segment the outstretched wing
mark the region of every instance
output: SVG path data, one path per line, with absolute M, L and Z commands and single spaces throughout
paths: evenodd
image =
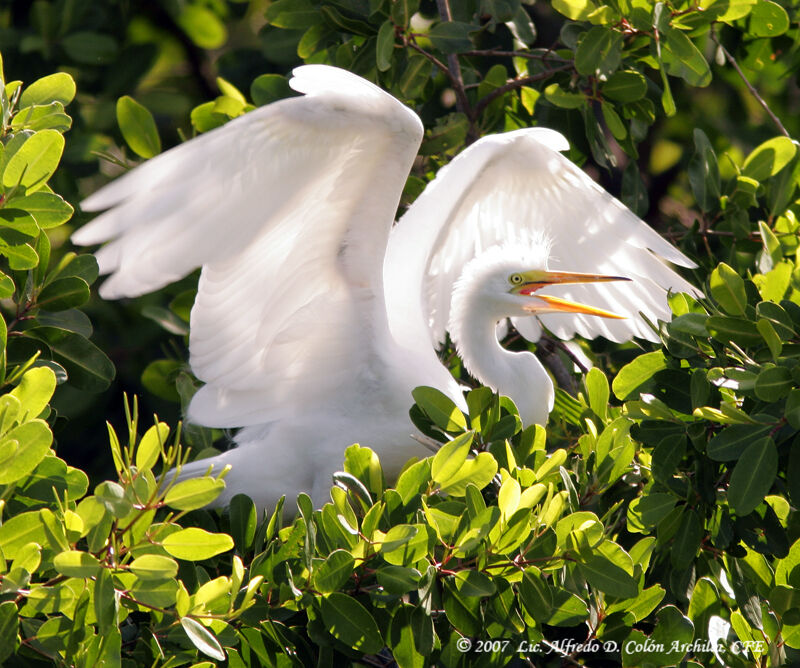
M 385 320 L 381 269 L 389 231 L 405 180 L 423 134 L 417 115 L 373 84 L 337 68 L 310 64 L 296 69 L 289 85 L 306 96 L 287 99 L 259 109 L 154 158 L 89 197 L 81 206 L 90 211 L 109 209 L 73 235 L 76 244 L 108 243 L 96 253 L 102 272 L 112 274 L 99 291 L 106 298 L 141 295 L 180 278 L 199 266 L 203 267 L 191 323 L 190 350 L 192 370 L 205 384 L 189 407 L 191 420 L 212 426 L 241 426 L 260 423 L 291 412 L 298 403 L 334 391 L 376 344 L 370 338 Z
M 559 152 L 569 148 L 563 136 L 551 129 L 533 128 L 482 138 L 444 167 L 393 229 L 384 270 L 391 330 L 400 341 L 438 345 L 443 340 L 448 323 L 453 286 L 465 264 L 486 249 L 500 244 L 526 244 L 540 240 L 543 235 L 552 242 L 549 269 L 628 276 L 632 282 L 556 286 L 542 292 L 604 308 L 628 317 L 623 320 L 608 320 L 591 316 L 551 314 L 540 316 L 542 323 L 560 338 L 604 336 L 617 342 L 636 336 L 653 339 L 653 333 L 638 314 L 643 311 L 650 319 L 670 317 L 665 291 L 693 291 L 692 287 L 661 259 L 690 268 L 694 264 Z M 539 325 L 535 318 L 521 318 L 514 321 L 529 338 L 538 338 Z

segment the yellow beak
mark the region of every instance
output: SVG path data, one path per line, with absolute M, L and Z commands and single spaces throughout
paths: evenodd
M 511 289 L 512 293 L 534 297 L 539 302 L 523 306 L 524 310 L 528 311 L 532 314 L 554 312 L 586 314 L 601 317 L 616 319 L 624 319 L 625 317 L 606 310 L 578 303 L 547 295 L 534 295 L 533 293 L 549 285 L 630 280 L 626 277 L 570 272 L 534 270 L 521 274 L 523 282 Z

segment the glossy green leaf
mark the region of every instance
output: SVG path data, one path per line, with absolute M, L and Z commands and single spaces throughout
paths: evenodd
M 181 625 L 191 642 L 199 651 L 208 656 L 219 661 L 225 661 L 226 657 L 225 652 L 219 642 L 211 631 L 194 619 L 189 617 L 181 617 L 180 621 Z
M 396 595 L 401 595 L 418 588 L 420 581 L 421 575 L 419 571 L 415 569 L 396 565 L 387 565 L 378 569 L 376 576 L 378 582 L 388 593 Z
M 544 91 L 546 99 L 551 103 L 557 107 L 569 109 L 576 109 L 582 107 L 586 104 L 586 97 L 581 93 L 575 93 L 566 91 L 557 84 L 554 83 L 547 86 Z
M 176 576 L 178 571 L 178 564 L 172 559 L 168 557 L 154 554 L 147 554 L 134 559 L 129 565 L 129 569 L 139 578 L 143 580 L 162 580 L 172 578 Z
M 249 497 L 243 494 L 237 494 L 231 499 L 230 506 L 230 530 L 237 549 L 242 554 L 251 547 L 255 537 L 258 517 L 255 504 Z
M 31 214 L 40 228 L 49 229 L 58 226 L 71 218 L 74 210 L 71 205 L 58 195 L 39 191 L 26 196 L 14 199 L 13 204 L 15 208 L 21 209 Z
M 684 32 L 675 28 L 670 28 L 664 34 L 664 38 L 662 42 L 662 58 L 669 74 L 683 78 L 688 83 L 693 86 L 704 87 L 710 83 L 712 77 L 708 63 L 702 53 Z
M 458 53 L 472 49 L 473 45 L 469 35 L 478 30 L 477 26 L 467 23 L 456 21 L 447 21 L 438 23 L 432 27 L 427 36 L 431 41 L 435 48 L 445 53 L 451 54 Z
M 768 367 L 762 369 L 759 373 L 756 379 L 754 389 L 757 397 L 763 401 L 772 402 L 777 401 L 785 397 L 793 388 L 795 384 L 790 369 L 783 367 Z
M 60 160 L 64 147 L 64 137 L 55 130 L 43 130 L 32 135 L 11 158 L 8 162 L 2 175 L 2 183 L 5 188 L 10 189 L 19 185 L 25 188 L 29 193 L 43 187 L 55 170 Z
M 16 652 L 19 623 L 17 606 L 15 602 L 10 600 L 0 603 L 0 662 L 4 662 L 8 658 Z
M 18 426 L 7 433 L 0 442 L 0 452 L 13 447 L 13 456 L 5 459 L 0 453 L 0 484 L 8 484 L 16 482 L 33 471 L 45 457 L 50 447 L 53 437 L 49 427 L 43 420 L 35 419 Z
M 19 109 L 32 105 L 41 105 L 58 102 L 65 106 L 74 99 L 76 92 L 76 86 L 73 77 L 63 71 L 40 78 L 24 89 L 19 99 Z
M 145 159 L 151 158 L 161 152 L 161 144 L 154 118 L 148 109 L 129 96 L 124 96 L 118 99 L 116 106 L 116 114 L 118 125 L 127 144 L 136 154 Z
M 360 603 L 355 599 L 341 593 L 336 592 L 320 599 L 320 606 L 323 620 L 329 633 L 349 647 L 367 654 L 373 654 L 381 651 L 384 645 L 379 628 L 370 612 Z
M 666 367 L 666 359 L 661 351 L 651 352 L 639 356 L 622 368 L 612 382 L 612 389 L 616 397 L 621 400 L 626 398 L 656 373 Z
M 467 427 L 465 417 L 451 399 L 438 390 L 428 387 L 417 387 L 412 392 L 413 399 L 426 415 L 439 427 L 447 431 L 464 431 Z
M 593 26 L 582 38 L 575 53 L 575 67 L 580 74 L 601 77 L 607 77 L 617 70 L 622 60 L 623 35 L 619 32 L 604 26 Z
M 604 96 L 612 100 L 620 102 L 632 102 L 639 100 L 645 96 L 647 89 L 647 85 L 645 77 L 639 72 L 632 70 L 623 70 L 612 73 L 608 78 L 601 86 L 601 90 Z
M 457 474 L 466 460 L 473 440 L 473 432 L 467 432 L 460 435 L 449 442 L 442 446 L 434 457 L 431 466 L 431 475 L 433 480 L 441 484 L 447 483 L 451 477 Z M 459 411 L 458 415 L 463 415 Z
M 101 350 L 82 335 L 51 327 L 40 327 L 30 331 L 32 334 L 46 342 L 54 354 L 54 358 L 66 369 L 71 383 L 80 389 L 92 392 L 98 392 L 107 388 L 115 374 L 114 366 L 105 354 Z
M 96 557 L 86 552 L 75 550 L 70 550 L 57 554 L 53 559 L 53 564 L 56 570 L 64 575 L 71 577 L 86 578 L 96 576 L 100 570 L 100 564 Z
M 158 460 L 162 450 L 166 444 L 166 440 L 170 430 L 166 423 L 160 422 L 156 425 L 151 426 L 140 440 L 136 450 L 135 461 L 136 467 L 141 471 L 148 470 L 152 468 Z
M 195 44 L 202 49 L 215 49 L 224 45 L 228 37 L 226 26 L 212 10 L 199 4 L 187 4 L 182 6 L 177 18 L 177 23 Z
M 387 20 L 382 23 L 378 33 L 376 47 L 376 64 L 379 70 L 383 72 L 387 71 L 391 65 L 391 59 L 394 49 L 395 27 L 391 20 Z
M 333 592 L 343 587 L 353 573 L 355 561 L 352 555 L 344 550 L 340 549 L 332 552 L 315 570 L 313 580 L 315 589 L 323 594 Z
M 764 438 L 750 444 L 741 455 L 731 475 L 728 493 L 728 500 L 732 508 L 740 515 L 746 515 L 755 509 L 762 501 L 771 488 L 777 474 L 778 460 L 778 454 L 774 441 L 770 438 Z
M 710 288 L 713 297 L 728 314 L 735 315 L 743 315 L 747 302 L 744 281 L 733 268 L 723 262 L 712 272 L 710 279 Z
M 233 548 L 233 541 L 229 535 L 218 533 L 211 533 L 199 528 L 193 527 L 182 529 L 167 536 L 162 543 L 165 550 L 175 558 L 192 561 L 204 560 L 227 551 Z
M 597 5 L 591 0 L 553 0 L 553 8 L 568 18 L 573 20 L 580 21 L 585 20 L 597 9 Z
M 91 297 L 89 286 L 83 279 L 76 277 L 68 277 L 51 282 L 45 286 L 39 295 L 37 302 L 40 307 L 48 311 L 54 312 L 66 310 L 81 306 L 87 302 Z
M 777 3 L 770 0 L 761 0 L 753 6 L 748 19 L 749 27 L 749 34 L 756 37 L 773 37 L 784 34 L 788 30 L 790 23 L 789 17 L 785 9 Z
M 765 141 L 752 151 L 746 158 L 742 167 L 742 174 L 756 181 L 763 181 L 775 175 L 785 167 L 794 157 L 797 151 L 797 147 L 793 141 L 786 137 L 781 136 Z

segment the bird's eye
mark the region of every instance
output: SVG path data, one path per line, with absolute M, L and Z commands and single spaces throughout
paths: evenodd
M 522 283 L 523 281 L 523 277 L 519 274 L 512 274 L 509 278 L 509 282 L 513 285 L 518 285 Z

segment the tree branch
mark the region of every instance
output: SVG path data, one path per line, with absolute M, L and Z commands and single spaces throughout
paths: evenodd
M 478 101 L 474 109 L 476 118 L 493 100 L 511 90 L 516 89 L 546 78 L 554 73 L 574 68 L 571 62 L 528 77 L 512 80 L 504 85 L 493 90 Z
M 724 55 L 728 63 L 732 66 L 744 83 L 751 94 L 765 111 L 770 118 L 782 134 L 788 138 L 792 138 L 780 120 L 769 107 L 752 84 L 751 84 L 733 56 L 721 43 L 717 34 L 712 29 L 711 34 L 712 39 Z

